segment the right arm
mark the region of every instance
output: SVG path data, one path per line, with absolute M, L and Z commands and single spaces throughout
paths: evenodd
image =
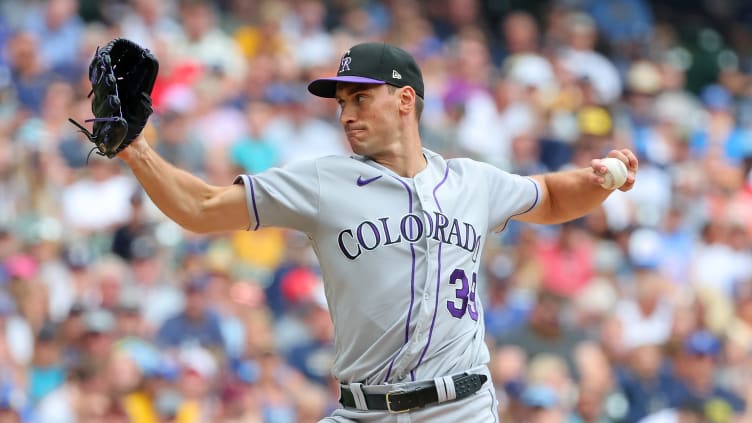
M 161 211 L 185 229 L 199 233 L 219 232 L 235 230 L 247 230 L 251 224 L 248 212 L 244 187 L 241 183 L 225 186 L 213 186 L 193 175 L 168 163 L 148 144 L 143 135 L 139 135 L 133 142 L 118 155 L 130 168 L 148 195 Z

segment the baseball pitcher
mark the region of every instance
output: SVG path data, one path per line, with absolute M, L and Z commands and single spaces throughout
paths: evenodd
M 307 88 L 314 95 L 333 99 L 340 105 L 339 119 L 354 156 L 331 156 L 295 163 L 254 175 L 240 175 L 228 186 L 213 186 L 161 159 L 142 136 L 108 137 L 102 127 L 89 136 L 102 154 L 120 157 L 131 169 L 157 206 L 169 217 L 188 230 L 201 233 L 278 226 L 305 232 L 310 238 L 320 263 L 335 334 L 335 359 L 332 372 L 340 383 L 340 407 L 323 422 L 497 422 L 497 402 L 487 365 L 490 356 L 484 341 L 483 308 L 478 292 L 480 259 L 486 237 L 504 229 L 510 219 L 543 224 L 559 223 L 582 216 L 599 205 L 613 191 L 602 187 L 609 168 L 596 158 L 588 168 L 528 177 L 507 173 L 489 165 L 467 159 L 447 159 L 422 147 L 419 130 L 424 93 L 422 74 L 415 60 L 404 50 L 381 42 L 354 45 L 342 55 L 336 76 L 312 81 Z M 627 191 L 634 183 L 639 161 L 629 149 L 608 153 L 625 164 L 629 174 L 620 190 Z M 117 138 L 117 145 L 107 145 L 109 138 Z M 132 116 L 132 110 L 117 116 Z

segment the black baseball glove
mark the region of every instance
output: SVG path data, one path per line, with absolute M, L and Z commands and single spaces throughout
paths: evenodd
M 92 133 L 73 119 L 68 120 L 80 129 L 95 146 L 97 154 L 112 158 L 129 145 L 144 128 L 152 111 L 151 93 L 158 73 L 158 61 L 150 51 L 127 39 L 117 38 L 97 50 L 89 66 L 89 77 L 92 87 L 89 97 L 93 94 L 92 111 L 95 117 L 84 122 L 94 122 Z

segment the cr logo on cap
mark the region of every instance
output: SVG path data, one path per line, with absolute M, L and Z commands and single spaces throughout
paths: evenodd
M 346 71 L 350 71 L 350 64 L 352 60 L 353 59 L 349 56 L 344 56 L 341 61 L 341 65 L 339 71 L 340 73 Z

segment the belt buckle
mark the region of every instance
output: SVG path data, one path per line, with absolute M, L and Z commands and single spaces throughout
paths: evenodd
M 403 394 L 407 392 L 403 390 L 393 390 L 395 391 L 390 391 L 385 394 L 385 398 L 387 409 L 390 413 L 395 414 L 399 414 L 404 413 L 410 411 L 410 408 L 409 408 L 402 410 L 393 410 L 391 407 L 391 403 L 390 396 L 396 394 Z

